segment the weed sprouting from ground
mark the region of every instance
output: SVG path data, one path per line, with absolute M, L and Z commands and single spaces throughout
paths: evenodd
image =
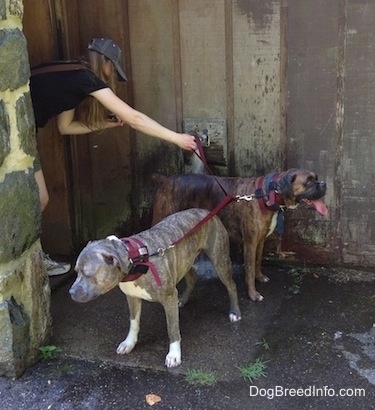
M 200 369 L 194 369 L 188 371 L 185 377 L 185 379 L 188 383 L 193 384 L 198 384 L 202 385 L 211 386 L 215 384 L 217 380 L 217 379 L 216 375 L 212 372 L 206 372 Z
M 40 354 L 40 358 L 43 362 L 44 361 L 50 360 L 56 357 L 56 355 L 62 351 L 59 347 L 52 345 L 47 345 L 39 347 Z
M 293 268 L 288 271 L 288 275 L 292 278 L 292 283 L 290 287 L 289 286 L 288 291 L 295 295 L 299 294 L 303 279 L 306 274 L 306 273 L 302 268 L 302 270 L 297 268 Z
M 263 358 L 258 358 L 252 363 L 237 368 L 240 370 L 240 374 L 243 379 L 252 383 L 256 380 L 262 377 L 266 377 L 265 369 L 266 367 L 266 362 L 261 359 Z
M 262 340 L 260 341 L 255 343 L 255 345 L 260 346 L 265 350 L 269 350 L 270 348 L 268 342 L 264 339 L 266 338 L 262 338 Z

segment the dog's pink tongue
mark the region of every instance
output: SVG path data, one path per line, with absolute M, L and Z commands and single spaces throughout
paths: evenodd
M 322 200 L 314 200 L 312 202 L 316 210 L 321 214 L 325 216 L 329 213 L 328 209 Z

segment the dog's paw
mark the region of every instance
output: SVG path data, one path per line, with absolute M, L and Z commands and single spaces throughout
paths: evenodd
M 229 319 L 231 323 L 236 322 L 240 320 L 241 320 L 241 316 L 242 315 L 231 312 L 229 315 Z
M 267 278 L 267 276 L 263 274 L 259 274 L 259 276 L 258 274 L 256 278 L 257 280 L 258 281 L 264 283 L 269 282 L 270 280 L 268 276 Z
M 178 307 L 181 308 L 185 306 L 189 299 L 188 297 L 181 296 L 178 301 Z
M 177 341 L 170 344 L 170 348 L 165 360 L 165 365 L 169 368 L 176 367 L 180 365 L 181 363 L 181 350 L 180 341 Z
M 166 357 L 165 363 L 166 367 L 171 368 L 179 366 L 181 363 L 181 358 L 176 357 L 172 357 L 169 353 Z
M 134 348 L 136 344 L 136 341 L 132 340 L 128 340 L 128 338 L 119 344 L 119 345 L 116 350 L 117 354 L 129 354 Z
M 256 292 L 249 292 L 249 297 L 252 301 L 257 302 L 263 301 L 264 299 L 264 298 L 260 293 L 255 291 Z

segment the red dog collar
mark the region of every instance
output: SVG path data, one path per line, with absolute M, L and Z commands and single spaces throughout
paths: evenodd
M 130 264 L 130 269 L 128 273 L 120 282 L 125 282 L 137 280 L 139 277 L 148 272 L 148 269 L 150 269 L 153 275 L 158 286 L 162 285 L 160 277 L 154 264 L 149 261 L 149 256 L 147 247 L 139 240 L 132 238 L 123 238 L 120 240 L 124 243 L 128 250 L 128 256 Z

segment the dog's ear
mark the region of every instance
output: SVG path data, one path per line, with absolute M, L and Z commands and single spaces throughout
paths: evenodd
M 111 236 L 107 236 L 106 239 L 113 241 L 121 241 L 118 237 L 114 235 L 109 235 Z
M 122 262 L 121 258 L 119 256 L 112 254 L 114 253 L 110 253 L 103 251 L 102 250 L 101 255 L 102 257 L 104 262 L 109 266 L 112 266 L 120 268 L 121 271 L 125 273 L 127 272 L 127 268 Z
M 296 179 L 296 175 L 297 174 L 293 173 L 291 174 L 287 174 L 281 178 L 278 182 L 278 184 L 277 188 L 280 194 L 285 197 L 289 199 L 293 199 L 294 195 L 293 188 L 293 183 Z
M 102 255 L 103 260 L 107 265 L 114 266 L 119 266 L 119 262 L 116 257 L 112 254 L 107 253 L 105 252 L 101 252 L 101 257 Z

